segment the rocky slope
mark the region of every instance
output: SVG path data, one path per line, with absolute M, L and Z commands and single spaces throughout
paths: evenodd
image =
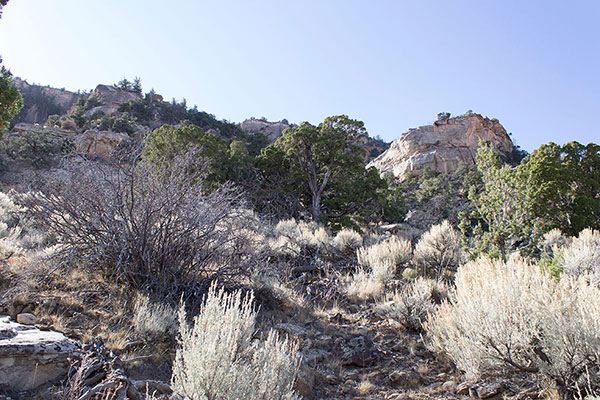
M 43 86 L 31 84 L 19 78 L 15 78 L 13 82 L 14 86 L 18 88 L 22 95 L 24 102 L 24 107 L 21 111 L 13 120 L 13 124 L 22 122 L 31 124 L 38 123 L 43 123 L 47 120 L 48 116 L 54 114 L 61 115 L 66 113 L 74 104 L 78 98 L 78 94 L 62 89 L 58 89 L 47 86 Z
M 469 165 L 474 163 L 475 157 L 480 141 L 487 143 L 498 152 L 505 154 L 512 152 L 514 148 L 513 144 L 505 129 L 497 119 L 490 119 L 479 114 L 469 113 L 458 117 L 450 118 L 441 118 L 432 124 L 410 129 L 393 142 L 389 149 L 372 161 L 369 165 L 377 168 L 382 175 L 390 173 L 402 179 L 408 171 L 416 175 L 421 175 L 424 169 L 428 167 L 437 172 L 448 173 L 454 172 L 461 163 Z

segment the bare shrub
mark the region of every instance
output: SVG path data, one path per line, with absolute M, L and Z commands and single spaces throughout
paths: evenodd
M 359 264 L 364 267 L 371 267 L 371 268 L 379 263 L 385 263 L 398 267 L 409 262 L 412 257 L 412 247 L 410 241 L 397 236 L 393 236 L 380 243 L 377 243 L 367 247 L 362 247 L 357 250 L 357 257 Z
M 154 339 L 166 336 L 174 335 L 177 329 L 177 314 L 175 309 L 167 304 L 161 303 L 151 303 L 147 296 L 139 298 L 135 306 L 133 322 L 135 330 L 146 339 Z
M 358 248 L 363 244 L 362 236 L 354 230 L 346 228 L 344 228 L 336 234 L 332 242 L 333 247 L 339 254 L 349 256 L 353 256 Z
M 180 337 L 180 345 L 173 366 L 172 385 L 175 392 L 190 399 L 274 399 L 299 399 L 292 389 L 297 374 L 299 363 L 296 346 L 285 340 L 280 339 L 275 331 L 271 330 L 264 341 L 253 340 L 257 312 L 253 310 L 253 296 L 249 294 L 245 296 L 239 291 L 229 294 L 212 285 L 204 303 L 191 328 L 187 324 L 184 306 L 179 309 Z
M 458 266 L 460 261 L 460 248 L 461 242 L 459 233 L 452 227 L 448 221 L 443 221 L 442 224 L 432 226 L 428 232 L 424 233 L 415 247 L 413 261 L 418 268 L 420 273 L 426 276 L 432 276 L 437 278 L 441 278 L 450 273 L 454 272 Z
M 346 287 L 346 293 L 349 297 L 364 300 L 374 299 L 383 294 L 388 283 L 393 277 L 395 273 L 395 266 L 385 262 L 378 262 L 370 268 L 358 267 L 356 272 L 350 277 L 350 281 Z
M 447 297 L 448 290 L 443 283 L 429 279 L 420 277 L 415 280 L 408 283 L 395 291 L 377 305 L 377 310 L 399 322 L 405 330 L 417 332 L 423 330 L 423 323 L 427 320 L 428 316 L 433 310 L 436 303 Z
M 590 277 L 596 285 L 600 284 L 600 231 L 596 231 L 589 229 L 585 229 L 579 233 L 578 237 L 573 239 L 571 243 L 563 248 L 558 254 L 562 261 L 563 272 L 572 276 L 579 276 L 586 275 Z
M 256 223 L 243 208 L 239 192 L 227 185 L 207 193 L 198 179 L 204 166 L 194 150 L 186 154 L 153 166 L 142 161 L 136 164 L 117 161 L 109 165 L 88 161 L 79 164 L 66 163 L 64 176 L 50 177 L 39 185 L 39 191 L 20 196 L 20 203 L 26 206 L 29 214 L 56 235 L 63 250 L 56 253 L 68 262 L 76 261 L 80 265 L 102 272 L 106 278 L 175 297 L 184 292 L 190 296 L 203 291 L 212 278 L 230 282 L 237 276 L 248 273 L 250 266 L 255 265 L 253 246 L 254 238 L 249 227 Z
M 431 349 L 447 354 L 457 366 L 472 380 L 483 374 L 505 374 L 509 371 L 532 374 L 549 378 L 554 382 L 562 398 L 571 398 L 578 388 L 589 387 L 591 391 L 600 388 L 598 373 L 600 366 L 600 290 L 586 279 L 567 276 L 558 281 L 536 265 L 531 265 L 518 258 L 513 258 L 506 262 L 483 259 L 460 267 L 456 275 L 456 287 L 449 302 L 442 304 L 432 315 L 426 326 L 431 339 Z

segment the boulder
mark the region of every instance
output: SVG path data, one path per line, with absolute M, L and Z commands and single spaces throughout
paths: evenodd
M 17 315 L 17 323 L 25 325 L 34 325 L 38 323 L 39 322 L 39 318 L 33 314 L 29 313 L 21 313 Z
M 499 153 L 506 154 L 512 152 L 514 148 L 513 143 L 503 127 L 497 119 L 490 119 L 474 113 L 469 113 L 459 117 L 440 119 L 433 124 L 410 129 L 391 144 L 390 148 L 368 164 L 377 168 L 382 176 L 390 173 L 402 180 L 407 172 L 417 175 L 421 175 L 424 169 L 428 167 L 435 171 L 443 173 L 452 173 L 462 164 L 470 165 L 475 163 L 475 157 L 480 141 L 488 144 Z
M 69 358 L 75 357 L 79 354 L 80 344 L 66 337 L 61 333 L 53 331 L 42 331 L 36 328 L 12 322 L 9 317 L 0 317 L 0 387 L 12 391 L 21 391 L 34 389 L 42 385 L 63 378 L 68 371 L 69 365 Z
M 115 149 L 124 141 L 129 140 L 129 136 L 124 133 L 109 131 L 101 131 L 93 129 L 89 129 L 82 134 L 77 136 L 75 140 L 75 147 L 77 151 L 94 157 L 109 158 Z

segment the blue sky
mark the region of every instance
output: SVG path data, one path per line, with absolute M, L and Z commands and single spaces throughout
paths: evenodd
M 318 123 L 328 115 L 345 114 L 364 121 L 371 135 L 391 141 L 409 128 L 430 123 L 441 110 L 460 115 L 469 109 L 500 120 L 516 142 L 529 152 L 545 142 L 600 142 L 600 129 L 597 122 L 600 100 L 600 1 L 515 1 L 511 0 L 369 1 L 342 0 L 298 1 L 227 0 L 203 1 L 112 0 L 96 1 L 68 0 L 10 0 L 0 20 L 0 53 L 13 73 L 32 82 L 75 90 L 91 90 L 99 83 L 114 83 L 125 77 L 141 76 L 144 90 L 154 89 L 168 99 L 182 99 L 223 119 L 238 122 L 252 116 Z

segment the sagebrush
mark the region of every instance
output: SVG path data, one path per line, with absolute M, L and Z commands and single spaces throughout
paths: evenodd
M 193 318 L 193 326 L 188 326 L 185 308 L 181 306 L 179 312 L 179 346 L 173 366 L 172 383 L 173 391 L 189 399 L 198 400 L 221 399 L 225 400 L 244 399 L 268 400 L 301 399 L 293 390 L 299 364 L 297 353 L 297 347 L 286 339 L 281 339 L 273 329 L 268 333 L 265 340 L 254 340 L 256 316 L 252 294 L 244 294 L 240 291 L 229 293 L 212 285 L 198 315 Z
M 536 264 L 530 264 L 519 258 L 511 258 L 506 262 L 484 259 L 461 266 L 456 275 L 456 287 L 449 302 L 442 304 L 432 315 L 426 326 L 434 350 L 448 355 L 458 368 L 466 373 L 468 379 L 475 380 L 486 374 L 497 374 L 504 377 L 508 371 L 548 378 L 553 382 L 564 400 L 571 397 L 579 390 L 592 392 L 600 388 L 600 294 L 600 290 L 585 277 L 576 278 L 566 275 L 558 281 Z

